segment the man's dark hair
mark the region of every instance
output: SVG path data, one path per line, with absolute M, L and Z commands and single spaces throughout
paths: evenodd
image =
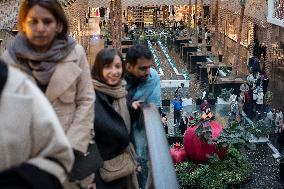
M 129 48 L 126 55 L 126 63 L 128 63 L 133 66 L 135 66 L 137 64 L 137 60 L 140 58 L 144 58 L 149 60 L 153 59 L 153 56 L 149 48 L 143 45 L 138 45 L 140 44 L 136 45 L 135 45 Z

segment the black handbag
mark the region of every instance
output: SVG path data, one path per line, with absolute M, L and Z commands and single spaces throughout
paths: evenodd
M 86 154 L 82 154 L 77 152 L 74 152 L 75 157 L 75 161 L 72 169 L 70 173 L 69 174 L 69 181 L 73 182 L 82 180 L 87 177 L 96 172 L 99 168 L 103 167 L 103 160 L 99 152 L 99 150 L 96 143 L 93 141 L 89 143 L 88 149 Z

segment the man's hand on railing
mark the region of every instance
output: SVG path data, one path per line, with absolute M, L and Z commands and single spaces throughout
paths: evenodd
M 141 107 L 141 103 L 143 103 L 143 101 L 139 100 L 135 101 L 132 102 L 132 107 L 135 111 L 136 110 Z

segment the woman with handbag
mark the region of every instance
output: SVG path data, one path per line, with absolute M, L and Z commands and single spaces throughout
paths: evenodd
M 97 189 L 136 189 L 138 186 L 136 175 L 136 157 L 133 145 L 130 141 L 130 134 L 131 130 L 130 125 L 130 115 L 127 108 L 126 99 L 127 92 L 125 88 L 127 83 L 123 79 L 125 70 L 121 53 L 115 49 L 109 48 L 111 49 L 103 49 L 97 54 L 96 59 L 91 72 L 93 79 L 93 86 L 96 93 L 95 112 L 99 112 L 99 114 L 95 115 L 94 125 L 95 137 L 95 141 L 103 160 L 104 160 L 103 167 L 97 170 L 95 174 L 95 183 Z
M 94 99 L 94 92 L 92 88 L 92 83 L 89 66 L 84 49 L 72 38 L 68 34 L 68 22 L 60 3 L 56 0 L 23 0 L 20 7 L 18 21 L 18 26 L 19 32 L 16 36 L 10 47 L 4 52 L 3 57 L 8 63 L 13 65 L 29 75 L 46 96 L 52 105 L 67 136 L 76 156 L 87 154 L 89 143 L 93 137 L 92 132 L 92 126 L 94 115 L 93 109 Z

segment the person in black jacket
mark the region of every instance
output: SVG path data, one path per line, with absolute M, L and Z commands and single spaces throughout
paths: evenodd
M 130 141 L 131 124 L 130 115 L 127 107 L 126 100 L 127 92 L 125 88 L 127 83 L 123 80 L 124 74 L 124 68 L 122 54 L 115 49 L 111 48 L 101 50 L 97 55 L 92 71 L 93 82 L 93 86 L 96 93 L 95 108 L 96 113 L 94 122 L 95 140 L 105 165 L 107 160 L 113 160 L 127 150 L 134 156 L 133 160 L 136 164 L 136 159 L 133 145 Z M 133 169 L 133 174 L 125 176 L 110 182 L 105 181 L 102 176 L 99 169 L 96 173 L 95 179 L 96 189 L 124 189 L 129 188 L 134 189 L 138 188 L 138 184 L 135 179 L 135 167 Z M 117 161 L 114 166 L 118 165 L 122 162 Z M 134 179 L 129 179 L 130 177 Z
M 188 114 L 184 113 L 183 114 L 180 121 L 179 126 L 180 134 L 183 135 L 184 135 L 184 134 L 186 130 L 188 125 L 188 120 L 187 115 Z

